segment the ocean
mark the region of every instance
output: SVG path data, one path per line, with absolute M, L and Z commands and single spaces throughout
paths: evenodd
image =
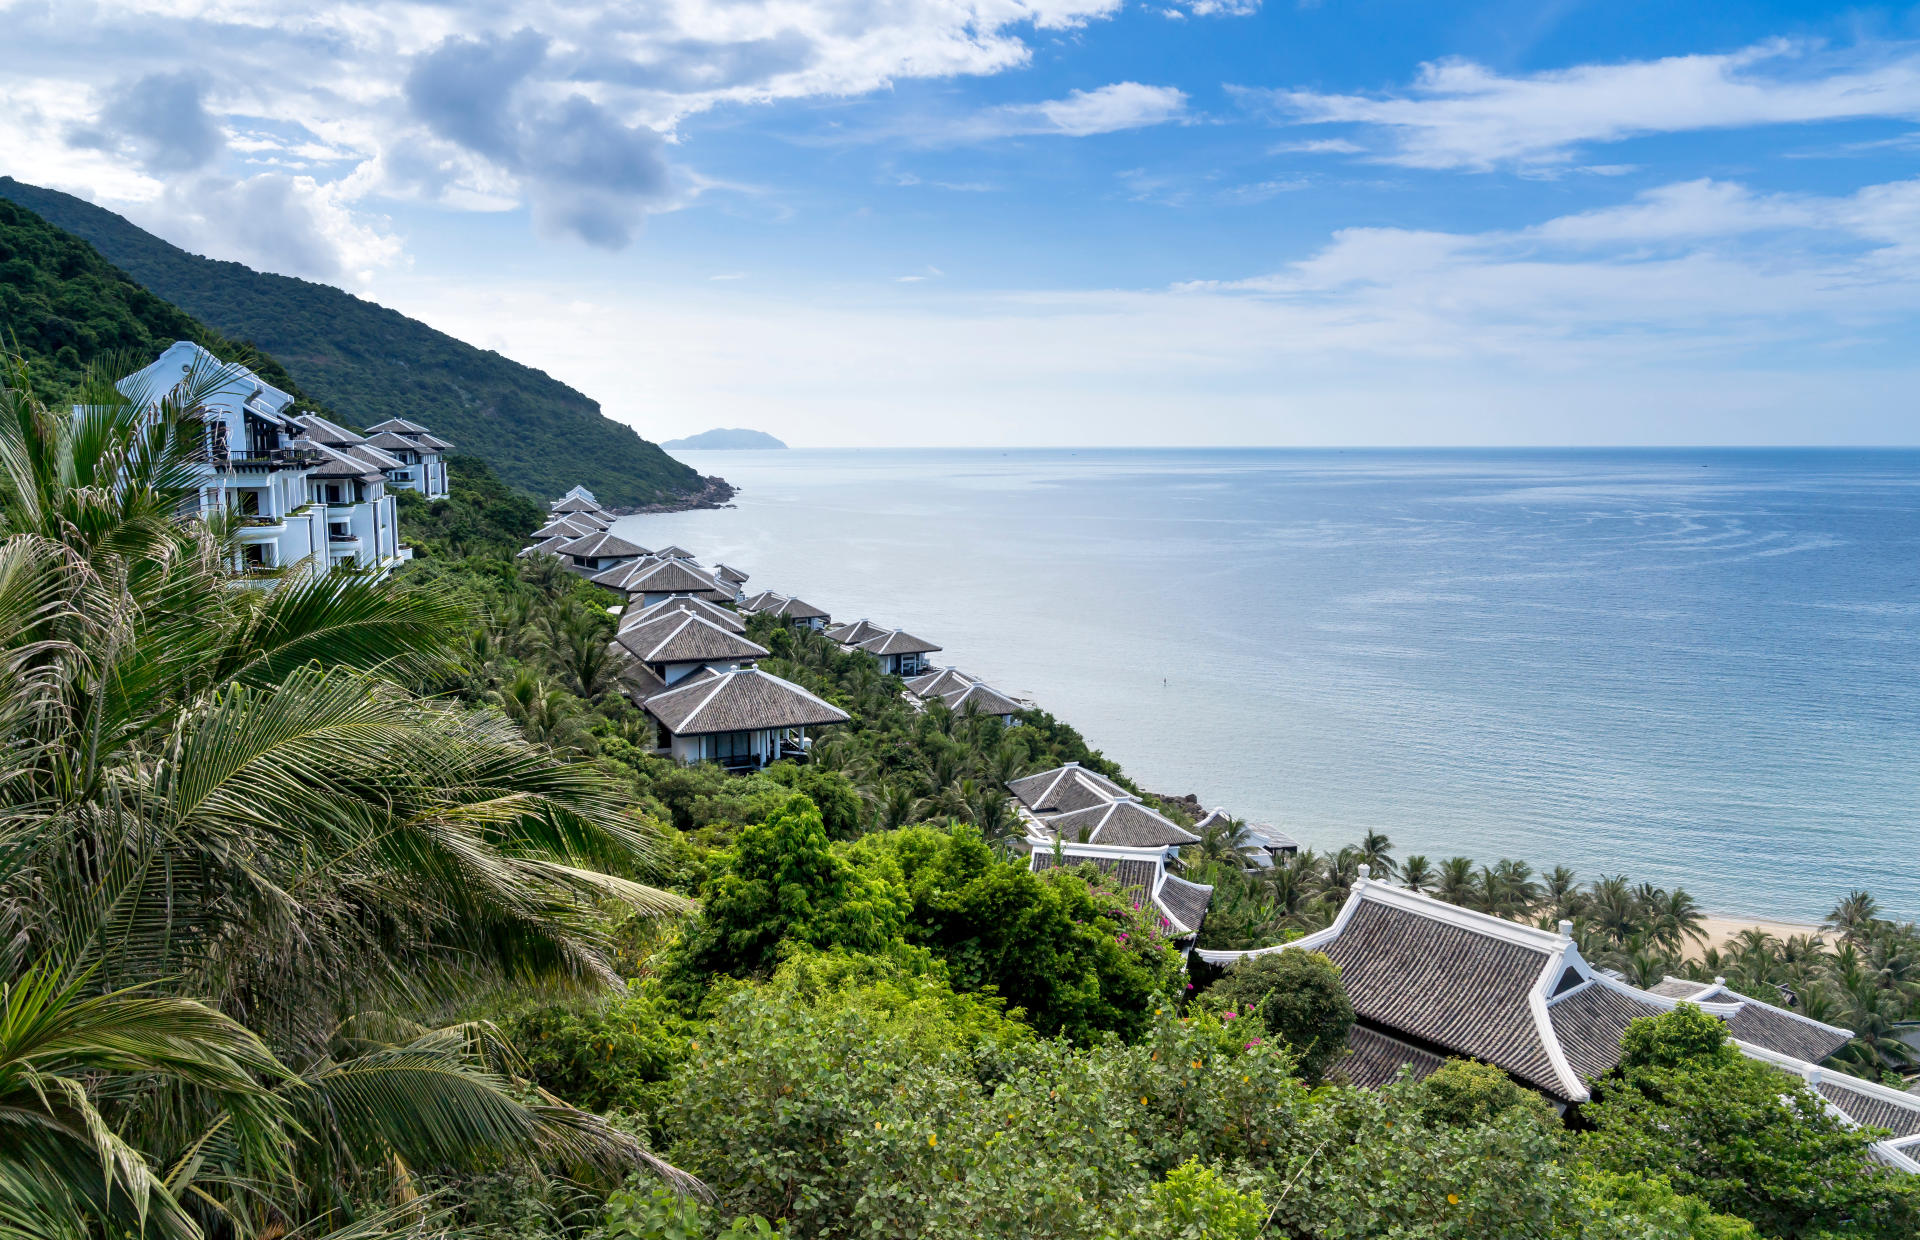
M 1400 855 L 1508 857 L 1684 887 L 1715 914 L 1816 921 L 1848 890 L 1869 888 L 1892 915 L 1920 918 L 1920 451 L 1000 450 L 686 452 L 683 459 L 740 487 L 736 508 L 624 518 L 615 529 L 647 546 L 675 543 L 753 574 L 749 586 L 795 594 L 845 620 L 867 617 L 941 643 L 938 659 L 1055 713 L 1152 791 L 1198 797 L 1325 849 L 1383 829 Z

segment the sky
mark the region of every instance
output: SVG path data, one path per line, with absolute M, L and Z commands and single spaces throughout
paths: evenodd
M 334 284 L 556 375 L 653 439 L 742 425 L 810 446 L 955 445 L 1919 444 L 1920 8 L 1721 0 L 1487 0 L 482 0 L 0 0 L 0 172 L 86 197 L 193 251 Z

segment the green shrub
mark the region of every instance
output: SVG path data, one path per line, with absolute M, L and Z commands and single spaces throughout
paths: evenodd
M 1243 959 L 1203 993 L 1200 1004 L 1207 1010 L 1252 1022 L 1293 1049 L 1303 1076 L 1309 1083 L 1318 1082 L 1329 1067 L 1347 1054 L 1347 1037 L 1354 1021 L 1354 1011 L 1340 978 L 1339 968 L 1323 953 L 1288 950 Z
M 1407 1087 L 1404 1094 L 1410 1105 L 1430 1124 L 1458 1126 L 1489 1123 L 1515 1110 L 1531 1116 L 1548 1131 L 1557 1131 L 1561 1125 L 1557 1113 L 1540 1095 L 1514 1082 L 1506 1073 L 1493 1066 L 1468 1060 L 1452 1059 L 1422 1081 Z
M 784 1233 L 761 1217 L 736 1216 L 726 1223 L 718 1212 L 689 1197 L 659 1187 L 649 1191 L 632 1187 L 612 1194 L 607 1203 L 603 1222 L 593 1240 L 755 1240 L 779 1237 Z
M 534 1079 L 544 1088 L 576 1106 L 598 1112 L 621 1108 L 650 1114 L 660 1099 L 664 1083 L 685 1057 L 701 1026 L 684 1017 L 653 988 L 637 987 L 627 995 L 591 1007 L 547 1006 L 515 1015 L 506 1022 L 506 1033 L 524 1056 Z
M 1151 1234 L 1162 1240 L 1255 1240 L 1264 1230 L 1267 1208 L 1259 1196 L 1237 1192 L 1216 1173 L 1195 1160 L 1188 1161 L 1151 1188 L 1150 1193 L 1157 1219 Z

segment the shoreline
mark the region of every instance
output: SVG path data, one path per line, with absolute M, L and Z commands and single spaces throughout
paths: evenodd
M 697 494 L 681 500 L 626 508 L 610 507 L 604 510 L 617 517 L 641 515 L 657 515 L 728 507 L 738 493 L 738 488 L 717 475 L 702 477 L 703 488 Z
M 1704 945 L 1689 941 L 1683 955 L 1689 959 L 1698 959 L 1704 947 L 1724 948 L 1745 929 L 1757 928 L 1780 940 L 1799 935 L 1822 935 L 1821 927 L 1815 923 L 1760 918 L 1714 915 L 1710 914 L 1703 919 L 1702 928 L 1708 939 Z

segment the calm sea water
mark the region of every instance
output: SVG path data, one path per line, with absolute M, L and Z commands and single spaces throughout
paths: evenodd
M 1151 789 L 1201 798 L 1324 847 L 1382 828 L 1401 854 L 1504 856 L 1684 885 L 1716 913 L 1817 920 L 1846 890 L 1868 887 L 1895 913 L 1920 917 L 1920 453 L 1769 451 L 871 451 L 684 454 L 742 488 L 736 509 L 624 519 L 619 531 L 649 546 L 672 542 L 753 573 L 751 586 L 795 593 L 841 617 L 898 625 L 944 645 L 942 660 L 1054 711 Z

